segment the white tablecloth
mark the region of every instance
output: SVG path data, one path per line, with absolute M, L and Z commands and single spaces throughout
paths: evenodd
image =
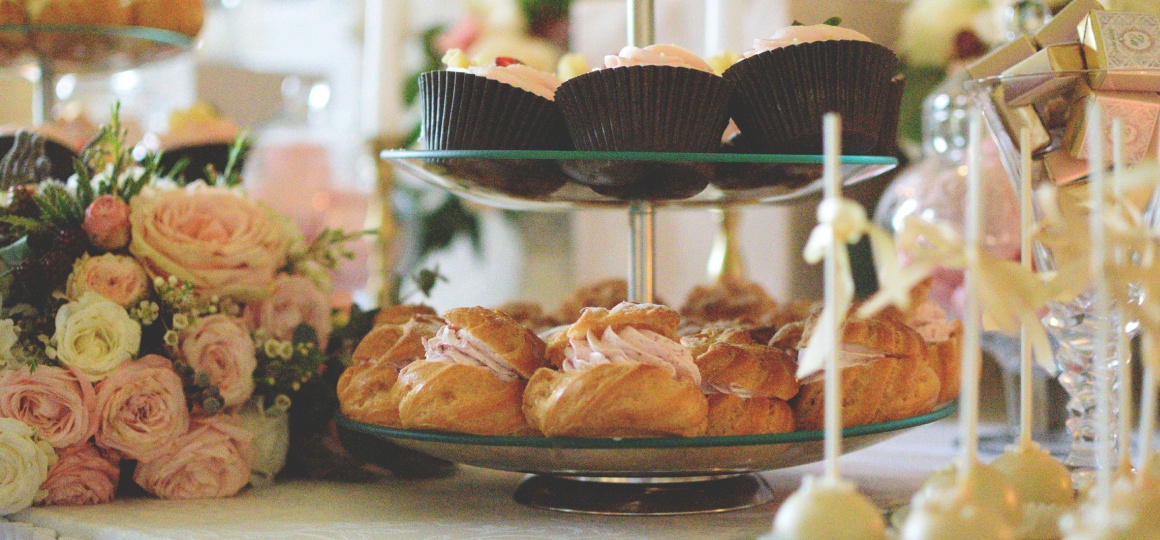
M 132 498 L 92 507 L 29 508 L 10 519 L 54 530 L 61 535 L 84 540 L 339 539 L 501 539 L 505 540 L 686 538 L 734 540 L 754 538 L 768 530 L 778 503 L 738 511 L 679 517 L 629 517 L 570 514 L 524 507 L 512 501 L 511 495 L 524 475 L 461 466 L 451 477 L 417 480 L 387 479 L 370 485 L 288 480 L 262 490 L 249 490 L 229 499 L 182 501 Z M 945 421 L 916 429 L 878 445 L 842 457 L 842 474 L 856 481 L 881 507 L 892 508 L 906 502 L 928 473 L 949 463 L 954 455 L 955 424 Z M 781 501 L 797 487 L 803 474 L 821 474 L 820 463 L 764 474 Z

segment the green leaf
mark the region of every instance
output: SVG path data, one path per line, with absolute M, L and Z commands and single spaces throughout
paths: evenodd
M 804 24 L 797 20 L 794 20 L 791 24 L 791 26 L 804 26 Z
M 825 20 L 822 24 L 830 26 L 840 26 L 843 18 L 835 16 Z
M 453 196 L 448 196 L 440 207 L 432 213 L 422 216 L 421 220 L 419 246 L 419 257 L 446 248 L 461 234 L 466 234 L 469 238 L 477 255 L 482 249 L 478 219 L 475 215 L 467 211 L 458 198 Z

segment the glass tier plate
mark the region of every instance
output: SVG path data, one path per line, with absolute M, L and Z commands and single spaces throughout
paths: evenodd
M 90 73 L 122 71 L 175 56 L 190 49 L 194 39 L 182 34 L 157 28 L 126 26 L 85 26 L 25 24 L 21 25 L 0 25 L 0 65 L 18 65 L 22 63 L 49 63 L 54 73 Z
M 386 150 L 380 156 L 421 179 L 468 199 L 492 206 L 517 210 L 564 210 L 576 207 L 626 207 L 631 201 L 648 200 L 659 206 L 717 206 L 725 204 L 790 204 L 818 195 L 822 188 L 823 156 L 754 154 L 500 150 Z M 897 158 L 875 156 L 842 156 L 841 168 L 844 184 L 850 185 L 872 178 L 897 166 Z
M 505 471 L 589 477 L 695 477 L 746 473 L 785 468 L 823 460 L 823 431 L 810 431 L 746 436 L 647 438 L 586 438 L 486 436 L 396 429 L 358 422 L 339 416 L 338 423 L 342 427 L 374 436 L 390 443 L 452 462 Z M 899 420 L 845 428 L 843 432 L 843 450 L 850 452 L 872 445 L 916 427 L 948 417 L 957 409 L 956 401 L 951 401 L 926 414 Z

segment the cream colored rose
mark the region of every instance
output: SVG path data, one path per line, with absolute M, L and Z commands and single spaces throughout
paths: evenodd
M 56 461 L 56 456 L 51 446 L 38 438 L 34 429 L 20 421 L 7 418 L 0 418 L 0 516 L 10 514 L 24 509 L 32 505 L 38 494 L 41 485 L 47 477 L 49 467 Z
M 131 318 L 123 307 L 93 292 L 85 292 L 80 298 L 61 307 L 56 316 L 56 330 L 53 337 L 57 358 L 65 365 L 71 367 L 94 383 L 103 379 L 113 370 L 136 355 L 140 346 L 141 326 Z
M 257 366 L 255 349 L 251 336 L 241 321 L 223 314 L 218 314 L 199 318 L 181 331 L 179 348 L 186 363 L 194 369 L 208 374 L 210 382 L 218 388 L 225 406 L 230 407 L 244 403 L 252 395 L 254 388 L 253 373 Z
M 86 292 L 94 292 L 126 308 L 134 306 L 150 293 L 150 280 L 143 267 L 134 258 L 122 255 L 105 254 L 95 257 L 85 255 L 76 261 L 73 271 L 67 282 L 66 293 L 69 298 L 74 300 L 78 299 Z
M 291 240 L 278 217 L 270 209 L 234 190 L 195 183 L 186 188 L 166 191 L 145 190 L 131 202 L 132 239 L 129 250 L 142 262 L 150 276 L 173 276 L 190 283 L 204 294 L 226 296 L 245 301 L 257 300 L 263 295 L 276 271 L 284 265 Z

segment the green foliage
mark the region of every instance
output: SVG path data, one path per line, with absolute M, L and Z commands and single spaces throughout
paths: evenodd
M 326 353 L 320 349 L 318 335 L 314 328 L 304 323 L 297 325 L 290 341 L 281 341 L 274 339 L 257 339 L 261 336 L 254 337 L 259 361 L 254 375 L 256 388 L 255 392 L 272 400 L 279 394 L 287 394 L 298 391 L 302 386 L 318 375 L 322 366 L 326 360 Z
M 60 229 L 78 227 L 83 223 L 85 208 L 61 184 L 53 182 L 42 183 L 39 193 L 35 196 L 35 201 L 41 213 L 40 221 L 45 224 Z
M 482 248 L 478 218 L 466 209 L 459 198 L 452 196 L 448 196 L 441 206 L 432 212 L 420 217 L 419 238 L 419 253 L 420 257 L 432 252 L 444 249 L 450 245 L 457 235 L 466 234 L 471 241 L 474 249 L 478 255 Z
M 210 185 L 225 187 L 238 187 L 244 182 L 240 174 L 240 164 L 251 149 L 253 142 L 248 138 L 248 133 L 243 131 L 236 137 L 234 142 L 231 146 L 225 170 L 219 173 L 209 166 L 206 167 L 205 174 L 206 182 Z M 180 162 L 175 165 L 174 170 L 180 166 L 183 170 L 188 164 L 187 159 L 184 164 Z M 172 177 L 178 174 L 171 172 Z
M 946 71 L 941 67 L 925 65 L 912 65 L 905 62 L 900 69 L 906 79 L 901 104 L 899 132 L 900 138 L 918 144 L 922 143 L 922 101 L 946 78 Z

